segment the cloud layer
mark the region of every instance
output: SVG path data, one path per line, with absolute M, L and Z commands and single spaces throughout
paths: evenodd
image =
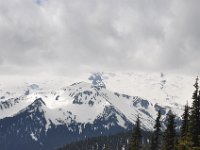
M 0 74 L 33 74 L 38 73 L 59 74 L 63 75 L 80 73 L 86 71 L 126 71 L 130 70 L 153 71 L 166 71 L 171 72 L 176 71 L 181 72 L 198 74 L 200 70 L 199 66 L 200 62 L 199 55 L 200 57 L 200 9 L 198 8 L 200 1 L 192 0 L 188 1 L 176 0 L 166 0 L 162 1 L 158 0 L 122 0 L 52 0 L 0 0 Z

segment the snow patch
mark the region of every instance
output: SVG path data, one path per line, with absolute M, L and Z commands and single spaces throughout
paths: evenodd
M 33 131 L 30 135 L 31 137 L 34 141 L 38 141 L 38 138 L 34 135 Z

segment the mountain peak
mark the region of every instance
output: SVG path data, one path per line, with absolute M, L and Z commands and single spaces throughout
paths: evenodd
M 35 100 L 32 104 L 39 106 L 46 105 L 44 101 L 43 102 L 42 98 L 39 98 Z
M 45 102 L 41 99 L 43 98 L 37 98 L 34 102 L 27 107 L 28 110 L 37 110 L 41 108 L 42 106 L 46 106 Z
M 106 88 L 106 86 L 103 81 L 103 76 L 102 78 L 103 73 L 93 73 L 88 79 L 93 82 L 91 83 L 95 86 L 103 88 Z

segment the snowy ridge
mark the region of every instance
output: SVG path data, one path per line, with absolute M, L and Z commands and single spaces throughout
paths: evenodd
M 98 136 L 102 134 L 109 134 L 131 129 L 131 124 L 134 125 L 138 114 L 141 119 L 141 123 L 143 130 L 151 131 L 154 125 L 154 121 L 157 115 L 158 110 L 161 110 L 162 117 L 161 115 L 163 130 L 165 127 L 167 113 L 171 110 L 177 115 L 176 119 L 179 127 L 183 110 L 183 96 L 191 95 L 192 87 L 192 81 L 185 77 L 167 77 L 163 74 L 144 75 L 132 74 L 115 74 L 95 73 L 83 82 L 76 82 L 68 86 L 56 87 L 59 85 L 52 82 L 50 87 L 46 81 L 45 84 L 25 84 L 10 92 L 9 89 L 2 88 L 1 92 L 0 109 L 0 131 L 6 135 L 8 131 L 12 131 L 11 133 L 17 137 L 25 134 L 23 130 L 25 127 L 27 136 L 32 140 L 29 142 L 39 142 L 40 146 L 53 139 L 56 134 L 58 139 L 63 139 L 64 133 L 70 142 L 71 141 L 76 140 L 77 137 L 94 136 Z M 180 84 L 185 78 L 187 84 Z M 137 85 L 128 88 L 128 86 L 136 83 Z M 126 94 L 129 93 L 139 93 L 142 95 L 132 94 Z M 73 138 L 67 137 L 72 134 Z M 185 86 L 188 91 L 184 90 Z M 14 143 L 17 139 L 13 139 Z M 184 92 L 184 95 L 179 94 Z
M 191 102 L 191 94 L 193 91 L 193 87 L 192 85 L 194 84 L 195 76 L 183 75 L 175 74 L 153 73 L 141 73 L 134 72 L 136 73 L 104 73 L 102 76 L 103 80 L 106 85 L 107 89 L 111 90 L 112 91 L 116 91 L 121 93 L 125 93 L 130 95 L 134 95 L 142 97 L 142 98 L 152 100 L 156 102 L 165 104 L 166 102 L 174 105 L 174 103 L 185 105 L 187 101 Z
M 33 100 L 40 98 L 44 101 L 46 105 L 43 109 L 45 113 L 45 117 L 47 122 L 46 129 L 47 131 L 51 122 L 56 125 L 63 124 L 70 124 L 70 121 L 65 118 L 72 117 L 76 122 L 85 123 L 92 123 L 103 111 L 105 107 L 110 105 L 126 116 L 130 122 L 134 123 L 137 115 L 139 114 L 141 116 L 144 129 L 151 130 L 153 126 L 154 120 L 157 114 L 157 111 L 155 107 L 157 105 L 166 109 L 166 112 L 163 116 L 167 114 L 168 110 L 171 109 L 179 116 L 181 115 L 182 111 L 182 105 L 176 103 L 171 100 L 167 99 L 163 102 L 164 101 L 157 101 L 154 99 L 149 100 L 136 96 L 132 96 L 125 94 L 120 94 L 116 92 L 112 92 L 107 89 L 106 88 L 102 78 L 105 78 L 106 75 L 100 74 L 94 74 L 88 79 L 93 81 L 90 83 L 82 82 L 71 84 L 73 85 L 57 90 L 49 90 L 40 89 L 39 85 L 33 84 L 29 86 L 27 92 L 22 92 L 25 93 L 21 96 L 16 98 L 11 98 L 5 101 L 1 101 L 0 106 L 2 112 L 0 116 L 1 119 L 12 116 L 28 106 L 29 105 L 35 101 Z M 166 89 L 165 85 L 167 81 L 163 79 L 159 86 L 161 86 L 160 90 Z M 113 81 L 107 77 L 105 81 L 109 87 L 108 81 Z M 163 78 L 164 74 L 160 76 Z M 8 108 L 6 103 L 8 103 Z

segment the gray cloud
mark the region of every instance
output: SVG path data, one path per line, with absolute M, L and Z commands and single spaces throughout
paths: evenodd
M 188 1 L 176 0 L 166 0 L 162 1 L 158 0 L 153 1 L 145 0 L 126 0 L 122 1 L 118 0 L 84 0 L 58 0 L 8 0 L 6 1 L 0 1 L 0 70 L 1 74 L 31 74 L 47 72 L 49 74 L 61 74 L 65 75 L 87 71 L 118 71 L 131 70 L 154 71 L 176 71 L 198 73 L 200 70 L 199 47 L 200 49 L 200 16 L 199 1 L 192 0 Z

